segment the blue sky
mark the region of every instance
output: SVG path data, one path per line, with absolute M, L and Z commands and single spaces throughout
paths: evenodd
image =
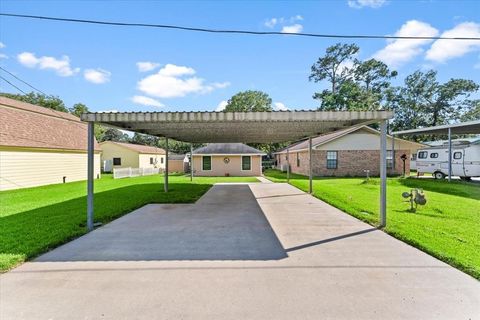
M 0 62 L 3 67 L 45 92 L 60 96 L 68 106 L 82 101 L 93 111 L 153 111 L 213 110 L 238 91 L 253 89 L 267 92 L 279 108 L 300 109 L 314 109 L 319 103 L 311 98 L 314 92 L 322 89 L 324 85 L 307 82 L 310 68 L 327 47 L 342 40 L 278 36 L 219 35 L 158 29 L 116 27 L 20 19 L 0 17 Z M 210 28 L 241 29 L 260 31 L 300 31 L 314 33 L 348 34 L 455 35 L 480 36 L 480 1 L 403 1 L 363 0 L 310 2 L 153 2 L 141 2 L 7 1 L 3 0 L 0 6 L 2 12 L 89 19 L 183 25 Z M 480 42 L 453 42 L 413 41 L 388 42 L 384 40 L 355 40 L 361 49 L 358 59 L 376 57 L 386 62 L 400 73 L 395 82 L 401 83 L 405 76 L 418 69 L 438 69 L 440 80 L 445 81 L 451 78 L 468 78 L 480 83 Z M 14 88 L 0 80 L 0 91 L 17 92 Z M 30 89 L 2 72 L 2 76 L 9 79 L 25 91 Z

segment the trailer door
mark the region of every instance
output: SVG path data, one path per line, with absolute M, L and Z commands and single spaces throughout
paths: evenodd
M 464 159 L 465 153 L 464 149 L 458 149 L 453 151 L 452 158 L 452 175 L 455 176 L 465 176 L 464 165 Z

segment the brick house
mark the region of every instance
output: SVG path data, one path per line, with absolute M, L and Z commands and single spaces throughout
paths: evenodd
M 367 126 L 357 126 L 318 136 L 312 139 L 312 170 L 314 176 L 366 176 L 365 170 L 369 170 L 371 176 L 379 176 L 380 148 L 380 132 Z M 275 153 L 275 165 L 278 170 L 286 171 L 288 161 L 292 173 L 308 175 L 309 166 L 308 145 L 308 140 L 295 143 Z M 387 171 L 389 175 L 399 175 L 403 173 L 403 164 L 402 155 L 406 154 L 405 168 L 406 172 L 410 172 L 410 155 L 423 146 L 422 144 L 396 138 L 394 142 L 395 158 L 393 162 L 392 141 L 391 136 L 387 136 Z

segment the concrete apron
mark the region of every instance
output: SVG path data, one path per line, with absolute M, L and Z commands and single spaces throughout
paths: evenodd
M 467 319 L 480 318 L 480 284 L 473 278 L 375 229 L 287 184 L 252 184 L 248 185 L 216 185 L 194 205 L 148 205 L 13 270 L 0 277 L 0 319 L 164 319 Z

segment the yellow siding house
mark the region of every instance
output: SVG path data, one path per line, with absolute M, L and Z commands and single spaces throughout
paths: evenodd
M 110 141 L 106 141 L 99 144 L 102 151 L 102 168 L 106 171 L 112 171 L 109 169 L 118 168 L 156 168 L 165 169 L 165 149 L 149 146 Z
M 6 190 L 69 182 L 87 179 L 87 125 L 74 115 L 22 102 L 4 97 L 0 97 L 0 190 Z M 100 147 L 95 143 L 95 176 L 100 177 Z

